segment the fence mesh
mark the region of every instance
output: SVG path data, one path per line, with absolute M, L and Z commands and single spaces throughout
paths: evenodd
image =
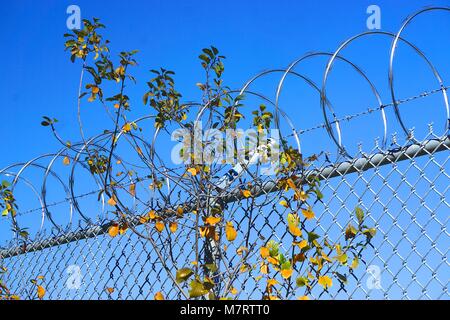
M 324 201 L 314 207 L 317 217 L 317 228 L 330 237 L 342 237 L 342 231 L 353 218 L 354 206 L 359 206 L 366 211 L 368 220 L 379 231 L 370 248 L 366 249 L 362 266 L 354 271 L 347 286 L 334 286 L 327 291 L 312 292 L 313 298 L 332 299 L 448 299 L 448 287 L 449 265 L 447 259 L 449 236 L 447 229 L 449 206 L 448 200 L 449 184 L 448 167 L 450 140 L 439 138 L 431 134 L 421 142 L 411 140 L 387 153 L 377 147 L 370 153 L 361 153 L 352 160 L 334 164 L 326 163 L 318 167 Z M 44 276 L 48 299 L 150 299 L 157 292 L 161 292 L 169 299 L 183 298 L 168 275 L 184 264 L 188 264 L 195 259 L 193 238 L 195 234 L 187 221 L 185 226 L 173 235 L 153 232 L 152 237 L 167 259 L 165 269 L 149 242 L 131 232 L 112 239 L 105 233 L 106 227 L 96 227 L 82 228 L 70 234 L 71 240 L 67 243 L 67 235 L 54 230 L 52 235 L 25 247 L 17 246 L 12 243 L 1 251 L 2 258 L 1 263 L 7 270 L 2 279 L 16 295 L 30 299 L 37 298 L 30 281 L 40 275 Z M 284 244 L 293 241 L 285 225 L 286 209 L 278 204 L 279 198 L 274 190 L 269 190 L 274 196 L 264 198 L 265 203 L 255 206 L 256 210 L 243 203 L 251 200 L 241 199 L 229 203 L 226 215 L 233 221 L 239 234 L 251 231 L 249 250 L 256 250 L 270 238 Z M 265 291 L 265 284 L 257 281 L 258 273 L 251 270 L 246 272 L 238 272 L 234 287 L 238 288 L 237 299 L 260 299 Z M 235 267 L 238 263 L 239 255 L 225 253 L 223 264 Z M 244 239 L 239 238 L 228 247 L 226 252 L 233 252 L 246 244 Z M 257 255 L 248 255 L 247 264 L 256 264 Z M 73 279 L 79 274 L 82 280 L 77 286 Z M 48 239 L 52 239 L 52 245 L 48 245 Z M 107 288 L 115 289 L 112 293 Z

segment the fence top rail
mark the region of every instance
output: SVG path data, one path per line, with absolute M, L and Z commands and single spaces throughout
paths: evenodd
M 310 170 L 305 173 L 305 176 L 316 175 L 320 180 L 324 180 L 356 172 L 363 172 L 370 169 L 406 160 L 423 156 L 428 154 L 432 154 L 446 150 L 450 150 L 450 137 L 447 136 L 442 138 L 430 139 L 419 142 L 414 142 L 403 147 L 388 151 L 384 151 L 362 156 L 349 160 L 325 166 L 319 169 Z M 0 259 L 10 258 L 31 252 L 34 252 L 61 245 L 85 239 L 93 238 L 107 233 L 113 222 L 109 222 L 99 225 L 87 226 L 85 229 L 66 233 L 66 234 L 46 239 L 33 242 L 25 246 L 21 245 L 16 245 L 0 250 Z M 278 190 L 278 184 L 276 180 L 270 180 L 253 190 L 252 193 L 255 197 Z M 223 199 L 227 204 L 242 199 L 242 194 L 236 189 L 233 193 L 229 194 Z M 129 222 L 136 226 L 140 225 L 139 217 L 132 217 Z

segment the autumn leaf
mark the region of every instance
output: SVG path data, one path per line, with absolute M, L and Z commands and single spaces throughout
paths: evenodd
M 108 287 L 105 289 L 108 293 L 109 294 L 110 294 L 114 293 L 115 289 L 110 287 Z
M 68 165 L 70 164 L 70 158 L 67 156 L 66 155 L 63 159 L 63 164 L 67 166 Z
M 326 289 L 332 286 L 332 279 L 329 277 L 325 275 L 326 276 L 320 276 L 318 281 L 319 285 L 320 285 L 325 289 Z
M 315 215 L 311 208 L 307 208 L 309 209 L 307 210 L 302 209 L 302 213 L 307 220 L 310 220 L 314 218 L 315 216 Z
M 193 280 L 190 284 L 191 289 L 189 290 L 189 294 L 190 298 L 193 298 L 200 297 L 207 294 L 209 291 L 209 290 L 205 288 L 204 284 L 199 281 L 195 280 Z
M 206 223 L 211 226 L 214 226 L 221 221 L 221 218 L 220 217 L 216 217 L 210 216 L 205 219 L 205 223 Z
M 107 202 L 110 206 L 116 206 L 117 204 L 116 200 L 113 198 L 115 198 L 114 196 L 110 198 Z
M 46 292 L 45 288 L 40 285 L 38 285 L 37 288 L 37 294 L 39 299 L 42 300 L 46 293 Z
M 353 225 L 349 224 L 345 231 L 345 240 L 347 240 L 355 237 L 357 232 L 357 231 Z
M 260 272 L 263 274 L 268 274 L 268 265 L 263 263 L 264 264 L 261 264 L 260 268 Z
M 131 131 L 131 125 L 130 123 L 126 123 L 123 127 L 122 129 L 124 130 L 122 131 L 126 133 Z
M 290 213 L 287 218 L 288 222 L 288 228 L 290 233 L 294 236 L 301 236 L 302 234 L 302 233 L 298 226 L 299 224 L 299 220 L 297 215 L 295 214 Z
M 178 227 L 178 223 L 176 222 L 172 222 L 169 224 L 169 228 L 172 233 L 175 233 L 176 232 Z
M 252 196 L 252 195 L 251 191 L 247 190 L 242 190 L 242 193 L 245 198 L 248 198 Z
M 280 205 L 286 208 L 289 208 L 289 205 L 287 201 L 285 200 L 281 200 L 279 203 Z
M 299 296 L 297 300 L 310 300 L 308 296 L 301 296 L 300 298 Z
M 155 223 L 155 227 L 158 232 L 161 233 L 164 229 L 165 226 L 163 222 L 159 221 Z
M 151 210 L 148 214 L 149 219 L 153 220 L 153 219 L 157 218 L 156 212 L 153 210 Z
M 264 259 L 270 256 L 269 249 L 266 247 L 261 247 L 260 250 L 260 254 L 263 259 Z
M 291 276 L 293 272 L 293 269 L 285 269 L 281 270 L 281 276 L 285 279 L 289 279 Z
M 154 296 L 154 300 L 165 300 L 163 294 L 161 292 L 157 292 Z
M 118 224 L 113 224 L 115 225 L 110 226 L 108 230 L 108 232 L 109 236 L 114 237 L 116 237 L 119 233 L 119 228 Z
M 237 235 L 237 231 L 234 229 L 233 224 L 232 222 L 227 222 L 226 225 L 225 229 L 226 237 L 228 241 L 234 241 L 236 239 Z
M 131 196 L 135 197 L 136 195 L 136 186 L 135 184 L 131 184 L 129 187 L 129 191 L 131 195 Z
M 357 256 L 355 256 L 350 266 L 351 269 L 356 269 L 359 265 L 359 260 Z
M 238 291 L 236 288 L 232 287 L 230 291 L 231 293 L 231 294 L 235 295 L 239 292 Z
M 186 170 L 193 176 L 196 176 L 197 174 L 197 169 L 193 167 Z
M 178 270 L 177 269 L 176 276 L 176 281 L 177 283 L 181 283 L 185 281 L 192 275 L 193 275 L 193 271 L 191 269 L 187 268 L 182 268 Z

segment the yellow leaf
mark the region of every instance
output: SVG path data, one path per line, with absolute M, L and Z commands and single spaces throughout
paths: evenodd
M 248 248 L 246 247 L 240 246 L 242 247 L 239 247 L 236 251 L 236 252 L 238 255 L 242 255 L 244 251 L 248 251 Z
M 159 221 L 157 222 L 156 222 L 155 226 L 156 230 L 160 233 L 163 231 L 165 226 L 163 222 Z
M 129 187 L 129 191 L 131 195 L 131 196 L 135 197 L 136 195 L 136 186 L 135 184 L 131 184 Z
M 299 200 L 305 202 L 308 198 L 308 194 L 304 191 L 298 191 L 298 190 L 295 192 L 294 199 Z
M 286 200 L 282 200 L 278 203 L 281 205 L 286 208 L 289 208 L 289 205 Z
M 332 279 L 330 277 L 326 276 L 320 276 L 318 282 L 324 289 L 326 289 L 332 286 Z
M 193 176 L 196 176 L 197 174 L 197 169 L 193 167 L 186 170 Z
M 178 227 L 178 223 L 176 222 L 171 222 L 169 226 L 170 231 L 173 233 L 175 233 L 176 232 Z
M 184 209 L 183 211 L 183 206 L 182 208 L 181 206 L 177 208 L 177 214 L 179 215 L 183 215 Z
M 119 231 L 119 227 L 116 223 L 116 225 L 113 225 L 109 227 L 108 232 L 109 236 L 114 237 L 116 237 L 118 235 Z
M 91 89 L 91 90 L 93 94 L 97 94 L 99 92 L 99 88 L 97 86 L 93 86 Z
M 107 202 L 110 206 L 116 206 L 117 204 L 116 199 L 115 201 L 114 196 L 110 198 Z
M 242 190 L 242 193 L 245 198 L 248 198 L 252 196 L 251 192 L 248 190 Z
M 131 130 L 131 125 L 130 123 L 126 123 L 123 127 L 124 128 L 122 128 L 125 133 L 130 132 Z
M 63 164 L 67 166 L 68 165 L 70 164 L 70 160 L 68 156 L 65 156 L 63 159 Z
M 310 300 L 308 296 L 301 296 L 300 298 L 299 296 L 297 300 Z
M 351 264 L 350 268 L 355 269 L 359 266 L 359 260 L 357 256 L 355 256 Z
M 279 261 L 275 258 L 269 256 L 268 258 L 267 256 L 267 261 L 272 264 L 274 265 L 278 265 L 279 263 Z
M 296 190 L 296 186 L 292 179 L 288 179 L 287 182 L 287 184 L 291 189 Z
M 292 214 L 290 213 L 287 218 L 288 222 L 288 228 L 290 233 L 294 236 L 301 236 L 301 231 L 298 226 L 299 224 L 299 220 L 297 215 L 296 214 Z
M 226 234 L 226 237 L 228 241 L 234 241 L 236 239 L 237 235 L 237 231 L 234 229 L 233 224 L 232 222 L 228 222 L 227 221 L 225 230 Z
M 211 226 L 214 226 L 221 221 L 221 218 L 220 217 L 216 217 L 210 216 L 205 219 L 205 223 L 206 223 Z
M 305 248 L 308 244 L 308 241 L 307 240 L 303 240 L 298 243 L 298 247 L 301 249 Z
M 266 247 L 261 247 L 260 250 L 260 254 L 263 259 L 264 259 L 270 256 L 269 249 Z
M 281 276 L 285 279 L 289 279 L 291 276 L 293 272 L 293 270 L 291 269 L 283 269 L 285 270 L 281 270 Z
M 302 234 L 301 230 L 297 226 L 289 225 L 289 232 L 294 236 L 301 236 Z
M 264 274 L 268 274 L 268 265 L 266 264 L 262 264 L 260 268 L 260 272 Z
M 39 299 L 42 300 L 46 293 L 46 291 L 43 286 L 38 285 L 37 288 L 37 294 Z
M 199 265 L 198 264 L 198 261 L 192 261 L 191 264 L 195 266 Z
M 279 283 L 278 282 L 276 279 L 268 279 L 267 282 L 267 287 L 270 287 L 275 285 Z
M 314 212 L 313 212 L 310 207 L 308 210 L 306 210 L 302 209 L 302 214 L 303 214 L 305 218 L 309 220 L 314 218 L 315 216 Z
M 161 292 L 157 292 L 154 297 L 154 300 L 165 300 L 163 294 Z
M 128 225 L 126 223 L 121 225 L 120 224 L 119 230 L 119 234 L 121 235 L 125 233 L 128 229 Z
M 236 288 L 232 287 L 230 291 L 231 293 L 231 294 L 235 295 L 239 292 L 238 291 Z

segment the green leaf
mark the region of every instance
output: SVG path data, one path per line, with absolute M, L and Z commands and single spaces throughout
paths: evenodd
M 193 273 L 193 272 L 191 269 L 187 268 L 183 268 L 178 270 L 177 269 L 176 276 L 176 281 L 177 283 L 181 283 L 187 280 Z
M 360 207 L 356 207 L 355 210 L 355 214 L 357 219 L 360 225 L 363 222 L 364 218 L 364 212 Z
M 189 294 L 190 298 L 195 298 L 200 297 L 205 295 L 210 291 L 206 289 L 205 290 L 204 284 L 197 280 L 193 280 L 190 284 L 191 289 L 189 290 Z
M 296 280 L 296 284 L 298 287 L 302 287 L 306 285 L 308 285 L 309 281 L 310 280 L 306 277 L 298 277 Z
M 346 276 L 339 273 L 340 272 L 335 272 L 335 274 L 342 283 L 347 284 L 347 278 Z
M 311 243 L 312 243 L 319 238 L 321 237 L 313 232 L 309 232 L 308 235 L 308 242 Z
M 216 272 L 218 269 L 216 265 L 214 264 L 205 264 L 205 266 L 208 270 L 212 272 Z

